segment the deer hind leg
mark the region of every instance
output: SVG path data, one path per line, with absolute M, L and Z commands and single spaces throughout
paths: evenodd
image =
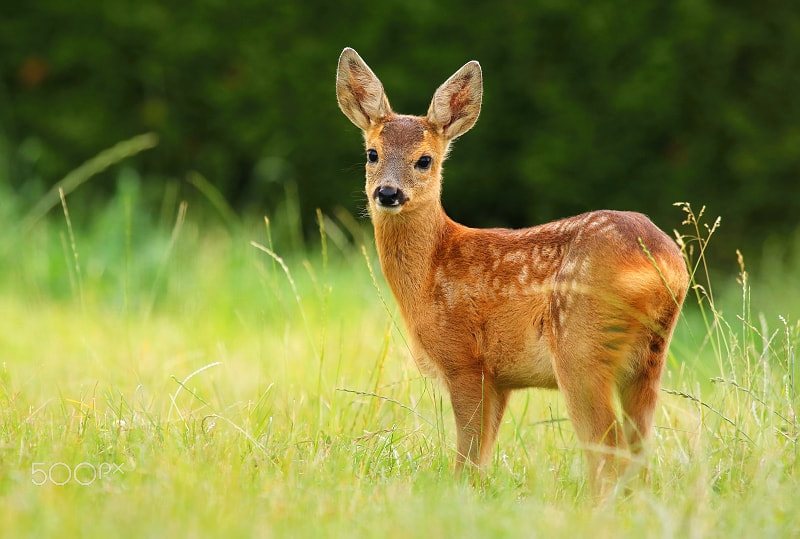
M 601 496 L 614 487 L 628 464 L 626 441 L 615 407 L 618 376 L 621 366 L 627 362 L 636 336 L 632 330 L 630 318 L 624 313 L 592 298 L 572 299 L 570 308 L 560 315 L 558 338 L 554 366 L 559 387 L 564 396 L 568 413 L 580 441 L 584 447 L 589 470 L 589 483 L 594 496 Z
M 645 360 L 645 365 L 640 372 L 620 385 L 620 398 L 624 419 L 624 432 L 626 441 L 632 453 L 637 454 L 641 452 L 645 441 L 649 438 L 652 430 L 653 418 L 656 406 L 665 357 L 665 353 L 648 353 Z
M 489 463 L 491 453 L 508 400 L 509 391 L 497 389 L 489 377 L 479 373 L 461 373 L 450 378 L 449 385 L 452 406 L 454 411 L 457 434 L 457 468 L 462 469 L 466 460 L 482 468 Z
M 628 445 L 634 454 L 640 453 L 645 442 L 651 435 L 656 406 L 669 343 L 677 312 L 677 307 L 668 309 L 656 324 L 656 329 L 645 329 L 643 338 L 634 357 L 634 373 L 621 381 L 619 389 L 622 409 L 624 416 L 624 432 Z
M 589 481 L 592 492 L 596 495 L 604 493 L 615 484 L 624 464 L 620 460 L 619 449 L 625 447 L 625 440 L 614 407 L 614 389 L 615 383 L 612 370 L 604 361 L 590 366 L 574 357 L 562 357 L 556 368 L 559 386 L 564 396 L 568 414 L 574 427 L 578 438 L 583 446 L 589 470 Z

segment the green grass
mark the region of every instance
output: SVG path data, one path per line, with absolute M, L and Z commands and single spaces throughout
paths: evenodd
M 168 206 L 169 219 L 153 225 L 134 195 L 123 191 L 102 213 L 26 221 L 22 232 L 14 210 L 2 211 L 4 229 L 14 231 L 3 239 L 0 312 L 0 524 L 4 536 L 412 536 L 777 537 L 800 536 L 796 349 L 800 325 L 776 312 L 751 312 L 748 283 L 737 287 L 733 277 L 714 289 L 723 297 L 712 300 L 701 262 L 696 276 L 705 286 L 689 299 L 672 346 L 650 451 L 648 480 L 604 507 L 594 507 L 589 498 L 581 452 L 558 392 L 527 390 L 514 395 L 487 476 L 479 481 L 453 479 L 455 434 L 447 396 L 436 383 L 423 379 L 411 360 L 394 303 L 383 282 L 366 224 L 355 225 L 345 216 L 324 219 L 324 233 L 305 253 L 289 250 L 291 234 L 260 222 L 203 223 L 202 216 Z M 706 228 L 682 226 L 694 261 L 709 235 Z M 797 279 L 786 282 L 785 294 L 800 298 Z M 342 238 L 364 234 L 363 246 L 350 247 Z M 60 486 L 77 467 L 78 476 Z

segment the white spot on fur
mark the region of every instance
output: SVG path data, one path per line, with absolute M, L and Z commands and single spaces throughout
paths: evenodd
M 570 277 L 574 274 L 576 267 L 575 261 L 570 260 L 563 265 L 561 269 L 561 275 L 564 277 Z
M 516 251 L 510 252 L 505 254 L 503 258 L 503 262 L 508 263 L 513 263 L 520 264 L 526 261 L 527 255 L 524 251 Z

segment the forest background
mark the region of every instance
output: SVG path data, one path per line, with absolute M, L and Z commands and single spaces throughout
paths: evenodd
M 723 217 L 724 224 L 712 249 L 711 260 L 734 272 L 736 247 L 760 261 L 765 248 L 780 258 L 797 236 L 800 168 L 800 3 L 775 1 L 581 2 L 493 2 L 466 8 L 459 2 L 387 1 L 370 8 L 359 2 L 198 1 L 189 3 L 115 0 L 45 1 L 3 5 L 0 20 L 0 195 L 20 208 L 31 208 L 69 171 L 114 143 L 147 132 L 158 136 L 157 146 L 126 160 L 128 175 L 111 166 L 70 199 L 74 214 L 88 218 L 121 189 L 136 189 L 158 215 L 166 195 L 190 200 L 198 194 L 191 178 L 205 179 L 239 215 L 273 215 L 289 203 L 305 235 L 316 229 L 315 210 L 360 213 L 365 205 L 359 134 L 337 108 L 334 92 L 335 63 L 343 46 L 354 46 L 382 79 L 395 111 L 423 115 L 435 88 L 464 63 L 475 58 L 484 68 L 484 107 L 476 128 L 456 144 L 445 174 L 444 207 L 453 218 L 472 226 L 526 226 L 598 208 L 640 210 L 669 232 L 682 218 L 671 203 L 685 200 Z

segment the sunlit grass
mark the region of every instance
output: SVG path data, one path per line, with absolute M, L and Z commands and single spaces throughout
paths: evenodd
M 370 240 L 350 247 L 342 239 L 355 234 L 347 217 L 318 216 L 321 234 L 305 253 L 291 250 L 278 221 L 203 225 L 202 215 L 173 207 L 170 225 L 142 225 L 141 208 L 124 198 L 94 220 L 72 214 L 73 227 L 55 213 L 4 244 L 0 296 L 0 527 L 7 536 L 78 535 L 441 536 L 581 536 L 604 537 L 794 536 L 800 533 L 795 366 L 798 323 L 773 312 L 750 312 L 748 283 L 711 283 L 718 297 L 712 302 L 705 276 L 680 321 L 671 351 L 650 454 L 648 478 L 604 508 L 594 508 L 588 498 L 583 458 L 558 392 L 528 390 L 514 395 L 485 479 L 453 478 L 455 437 L 447 395 L 435 382 L 423 379 L 412 362 L 391 296 L 385 288 Z M 701 225 L 681 229 L 694 249 L 709 238 Z M 786 295 L 799 293 L 787 283 Z

